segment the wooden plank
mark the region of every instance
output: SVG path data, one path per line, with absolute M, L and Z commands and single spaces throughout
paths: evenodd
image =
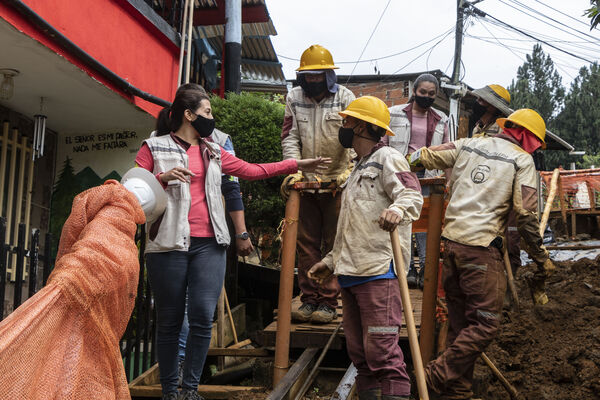
M 554 245 L 545 246 L 547 250 L 587 250 L 600 249 L 600 245 L 574 245 L 562 246 Z
M 249 349 L 222 348 L 221 348 L 208 348 L 208 356 L 221 356 L 244 357 L 272 357 L 273 353 L 263 348 Z
M 291 366 L 289 370 L 279 382 L 267 398 L 267 400 L 281 400 L 286 397 L 303 372 L 307 371 L 310 364 L 318 352 L 319 349 L 315 347 L 310 347 L 305 349 L 297 361 Z
M 240 335 L 245 332 L 246 328 L 246 307 L 245 303 L 241 303 L 232 309 L 232 314 L 236 328 L 236 330 Z M 224 324 L 224 342 L 223 346 L 217 346 L 217 323 L 214 323 L 213 325 L 211 337 L 210 347 L 226 347 L 234 342 L 233 335 L 229 322 Z
M 352 364 L 350 364 L 339 384 L 332 396 L 330 400 L 347 400 L 355 381 L 357 374 L 356 367 Z
M 235 394 L 243 392 L 255 392 L 264 390 L 264 387 L 248 386 L 238 386 L 216 385 L 198 385 L 198 391 L 205 399 L 227 399 Z M 130 387 L 130 393 L 132 397 L 149 397 L 160 398 L 162 395 L 160 384 L 156 384 L 152 385 L 141 385 L 133 387 Z
M 157 363 L 152 366 L 146 371 L 129 383 L 130 390 L 136 386 L 144 386 L 156 384 L 159 380 L 159 372 L 158 365 Z

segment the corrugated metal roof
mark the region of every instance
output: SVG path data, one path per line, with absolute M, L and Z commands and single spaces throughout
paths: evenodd
M 267 22 L 261 23 L 248 23 L 242 24 L 242 34 L 244 38 L 250 36 L 274 36 L 278 34 L 273 24 L 272 19 Z M 207 26 L 201 26 L 195 27 L 196 34 L 200 38 L 222 37 L 224 34 L 224 25 L 209 25 Z

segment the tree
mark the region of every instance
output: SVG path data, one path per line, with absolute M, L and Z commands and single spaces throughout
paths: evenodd
M 590 26 L 591 24 L 590 30 L 594 29 L 600 22 L 600 0 L 590 0 L 590 8 L 586 10 L 584 15 L 590 18 Z
M 532 53 L 526 56 L 526 62 L 518 68 L 516 81 L 512 81 L 508 89 L 511 94 L 511 108 L 515 109 L 524 108 L 530 108 L 536 110 L 545 120 L 547 129 L 554 132 L 556 118 L 562 108 L 565 95 L 565 89 L 562 84 L 562 78 L 558 73 L 550 56 L 544 53 L 541 44 L 535 44 Z M 566 151 L 551 151 L 545 153 L 545 163 L 547 169 L 551 169 L 567 162 L 568 156 Z
M 571 144 L 578 150 L 586 151 L 587 158 L 578 160 L 571 155 L 568 161 L 578 161 L 578 167 L 582 168 L 591 165 L 598 165 L 597 160 L 600 153 L 600 65 L 596 62 L 587 67 L 582 67 L 571 85 L 570 90 L 565 99 L 564 108 L 555 120 L 556 131 L 560 136 Z
M 246 161 L 254 163 L 264 163 L 280 161 L 282 157 L 281 142 L 281 132 L 285 106 L 281 101 L 274 101 L 268 94 L 245 93 L 239 94 L 229 93 L 226 100 L 216 97 L 211 97 L 211 105 L 217 128 L 228 134 L 232 137 L 236 155 Z M 284 215 L 284 203 L 279 194 L 279 190 L 283 177 L 279 176 L 264 180 L 254 181 L 240 181 L 245 209 L 246 222 L 250 232 L 256 237 L 264 233 L 274 237 L 278 227 Z M 277 251 L 273 251 L 274 256 L 277 257 Z
M 536 110 L 545 120 L 547 125 L 551 124 L 552 120 L 559 113 L 565 94 L 565 90 L 562 84 L 562 78 L 558 73 L 550 56 L 544 53 L 541 44 L 536 44 L 533 48 L 532 54 L 526 56 L 526 62 L 517 70 L 517 79 L 512 81 L 508 89 L 511 94 L 511 105 L 512 109 L 529 108 Z

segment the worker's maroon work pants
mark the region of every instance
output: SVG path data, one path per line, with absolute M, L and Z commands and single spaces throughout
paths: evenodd
M 301 299 L 302 303 L 326 304 L 335 309 L 337 308 L 337 299 L 340 289 L 337 279 L 334 275 L 323 283 L 319 284 L 308 278 L 307 273 L 310 268 L 319 261 L 332 249 L 335 237 L 340 206 L 341 194 L 323 193 L 303 193 L 300 200 L 299 223 L 297 242 L 298 256 L 298 283 L 302 292 Z
M 357 369 L 358 374 L 356 380 L 358 392 L 377 388 L 381 388 L 383 395 L 409 396 L 410 392 L 410 381 L 407 373 L 402 351 L 398 343 L 400 328 L 402 324 L 402 305 L 398 281 L 394 279 L 380 279 L 342 289 L 343 313 L 343 325 L 348 355 Z
M 506 284 L 503 259 L 499 249 L 495 247 L 469 246 L 446 240 L 443 268 L 443 283 L 447 301 L 449 321 L 448 347 L 437 359 L 429 363 L 426 369 L 426 375 L 428 386 L 437 392 L 442 394 L 444 399 L 470 399 L 473 394 L 471 390 L 474 365 L 477 359 L 494 338 L 499 326 Z

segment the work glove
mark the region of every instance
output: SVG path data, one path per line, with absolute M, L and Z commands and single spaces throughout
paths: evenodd
M 530 274 L 525 276 L 525 278 L 529 287 L 532 298 L 534 304 L 542 305 L 547 304 L 549 300 L 546 294 L 545 289 L 545 278 L 539 274 Z
M 283 199 L 287 200 L 289 196 L 289 186 L 293 185 L 293 184 L 302 180 L 303 176 L 302 172 L 298 172 L 296 173 L 288 175 L 286 178 L 285 177 L 280 188 L 280 193 Z
M 530 274 L 525 277 L 529 287 L 534 304 L 544 305 L 549 301 L 545 291 L 545 282 L 546 278 L 552 275 L 556 271 L 556 267 L 552 261 L 548 258 L 542 263 L 537 263 L 538 269 L 534 274 Z
M 406 158 L 410 166 L 413 167 L 422 166 L 420 156 L 421 158 L 421 149 L 419 149 L 412 153 L 407 155 Z
M 354 166 L 351 166 L 337 176 L 335 181 L 336 181 L 337 188 L 340 188 L 347 180 L 352 171 L 353 167 Z

